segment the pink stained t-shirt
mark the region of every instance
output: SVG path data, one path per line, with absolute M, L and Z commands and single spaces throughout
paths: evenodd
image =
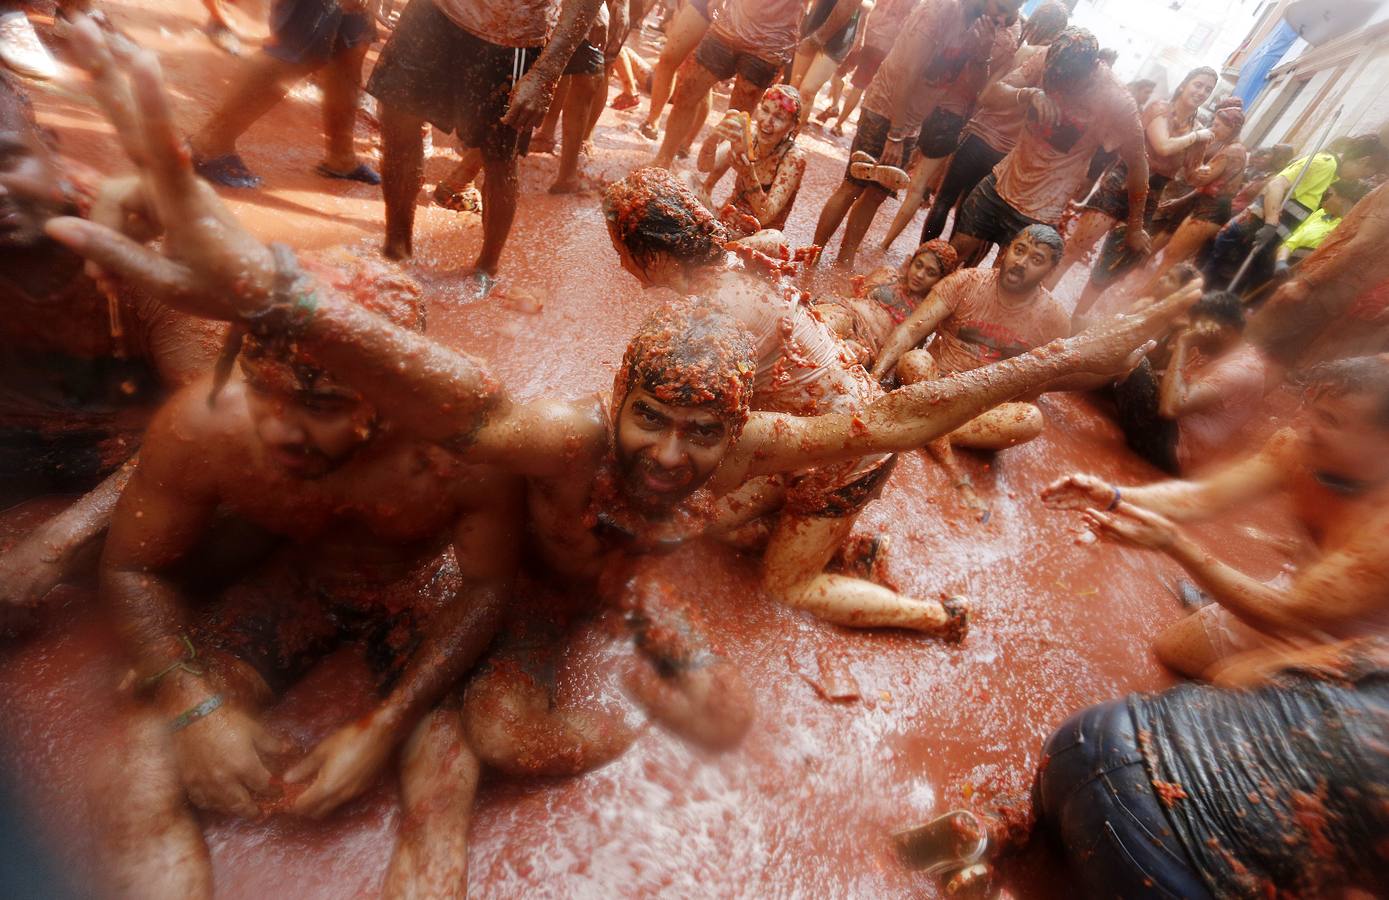
M 444 15 L 465 31 L 487 42 L 505 47 L 522 48 L 542 47 L 548 40 L 558 20 L 561 5 L 560 0 L 431 0 Z
M 1006 153 L 1014 147 L 1022 131 L 1024 123 L 1024 108 L 1015 105 L 1004 108 L 990 108 L 981 106 L 963 130 L 964 135 L 976 135 L 997 152 Z M 1014 71 L 1023 66 L 1035 56 L 1044 57 L 1048 48 L 1044 46 L 1025 45 L 1018 49 L 1014 57 Z
M 929 349 L 943 373 L 963 372 L 1019 355 L 1070 333 L 1070 316 L 1050 292 L 1040 286 L 1029 302 L 1020 306 L 1005 305 L 998 293 L 998 269 L 971 268 L 958 271 L 937 284 L 927 300 L 942 300 L 951 311 L 938 327 Z
M 1267 364 L 1260 352 L 1250 344 L 1244 344 L 1222 357 L 1206 364 L 1198 359 L 1189 376 L 1189 383 L 1206 385 L 1216 390 L 1220 399 L 1209 407 L 1180 417 L 1177 422 L 1178 432 L 1177 460 L 1183 470 L 1210 460 L 1227 448 L 1254 415 L 1264 394 L 1267 374 Z
M 916 129 L 939 104 L 957 112 L 965 112 L 987 81 L 990 64 L 1004 46 L 1009 56 L 1016 49 L 1016 29 L 999 28 L 990 17 L 982 16 L 968 22 L 960 0 L 923 0 L 903 23 L 900 34 L 864 95 L 863 108 L 878 115 L 890 118 L 895 104 L 905 91 L 905 121 L 900 124 L 909 129 Z M 964 80 L 972 89 L 956 84 Z M 928 62 L 918 70 L 923 56 Z M 920 74 L 913 84 L 913 73 Z
M 865 30 L 864 46 L 879 50 L 884 53 L 890 51 L 902 29 L 903 23 L 916 7 L 921 0 L 881 0 L 870 13 Z
M 799 0 L 730 0 L 715 13 L 711 26 L 714 31 L 736 49 L 772 61 L 781 61 L 787 58 L 799 42 L 799 30 L 805 4 Z
M 1051 98 L 1059 104 L 1063 121 L 1055 127 L 1043 127 L 1030 107 L 1025 111 L 1023 127 L 1017 143 L 995 170 L 998 195 L 1017 211 L 1037 221 L 1054 225 L 1060 222 L 1068 202 L 1085 180 L 1095 152 L 1102 147 L 1111 148 L 1143 140 L 1143 130 L 1137 107 L 1130 94 L 1107 67 L 1098 66 L 1088 88 L 1077 97 L 1061 96 Z M 1014 87 L 1040 87 L 1045 61 L 1045 54 L 1035 56 L 1004 78 L 1004 83 Z

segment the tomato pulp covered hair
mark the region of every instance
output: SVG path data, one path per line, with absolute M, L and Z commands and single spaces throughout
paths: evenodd
M 1069 10 L 1066 5 L 1055 0 L 1049 0 L 1034 11 L 1026 21 L 1024 36 L 1027 42 L 1034 45 L 1042 45 L 1052 41 L 1067 27 L 1069 20 Z
M 730 235 L 703 202 L 668 171 L 657 167 L 646 167 L 607 187 L 603 199 L 604 215 L 614 239 L 621 242 L 639 265 L 646 267 L 657 254 L 667 254 L 680 262 L 696 266 L 713 264 L 725 258 L 723 245 Z
M 632 389 L 641 388 L 663 403 L 674 406 L 707 408 L 721 417 L 736 439 L 748 417 L 756 367 L 756 352 L 752 335 L 741 322 L 707 301 L 695 299 L 664 305 L 646 318 L 629 342 L 613 386 L 613 413 L 616 418 Z
M 421 333 L 425 330 L 425 314 L 420 286 L 390 263 L 339 248 L 312 255 L 299 253 L 300 267 L 314 279 L 320 290 L 330 290 L 402 328 Z M 241 364 L 254 367 L 259 381 L 288 389 L 345 391 L 307 350 L 295 342 L 265 341 L 248 332 L 241 341 Z
M 904 263 L 903 271 L 905 271 L 917 257 L 924 253 L 931 253 L 937 260 L 943 277 L 950 275 L 959 268 L 959 257 L 957 251 L 948 241 L 940 239 L 934 239 L 920 245 Z
M 1083 28 L 1072 26 L 1064 29 L 1049 46 L 1045 59 L 1043 82 L 1045 90 L 1073 90 L 1093 76 L 1098 66 L 1100 47 L 1093 33 Z

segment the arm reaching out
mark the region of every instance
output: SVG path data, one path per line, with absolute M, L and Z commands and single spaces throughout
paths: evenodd
M 1106 324 L 1069 339 L 1058 340 L 1013 358 L 938 380 L 913 384 L 888 393 L 870 405 L 861 416 L 836 414 L 807 418 L 762 414 L 753 417 L 735 451 L 751 476 L 788 471 L 880 453 L 899 452 L 920 447 L 946 434 L 1002 402 L 1032 392 L 1061 377 L 1079 373 L 1110 374 L 1131 369 L 1133 357 L 1147 353 L 1152 337 L 1161 334 L 1200 297 L 1200 283 L 1193 282 L 1139 315 L 1117 317 Z
M 195 176 L 176 132 L 157 62 L 151 53 L 114 47 L 90 22 L 80 22 L 76 30 L 81 59 L 93 77 L 93 90 L 114 125 L 125 127 L 124 143 L 138 169 L 146 206 L 164 230 L 162 255 L 105 226 L 75 218 L 57 218 L 47 224 L 50 235 L 82 256 L 168 306 L 193 315 L 230 321 L 239 327 L 294 338 L 335 374 L 352 377 L 351 385 L 422 438 L 444 442 L 468 439 L 491 412 L 508 403 L 501 388 L 477 362 L 375 315 L 356 304 L 287 271 L 270 248 L 260 243 L 231 215 L 208 184 Z
M 1287 455 L 1296 437 L 1290 429 L 1274 435 L 1256 455 L 1234 463 L 1200 480 L 1171 479 L 1148 485 L 1119 488 L 1094 476 L 1077 473 L 1060 479 L 1041 491 L 1042 502 L 1055 509 L 1112 509 L 1121 501 L 1180 522 L 1204 520 L 1273 492 L 1282 484 L 1287 465 Z
M 951 310 L 939 293 L 933 290 L 932 294 L 912 312 L 910 316 L 895 328 L 885 341 L 871 373 L 875 379 L 882 380 L 892 373 L 902 356 L 924 342 L 950 314 Z

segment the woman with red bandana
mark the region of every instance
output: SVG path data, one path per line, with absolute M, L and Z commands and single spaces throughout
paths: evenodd
M 873 283 L 878 273 L 870 276 L 861 296 L 817 305 L 816 311 L 844 340 L 848 346 L 858 352 L 857 362 L 866 367 L 872 366 L 885 339 L 924 301 L 936 284 L 959 267 L 959 256 L 947 241 L 937 239 L 920 245 L 903 263 L 898 272 L 884 269 L 888 277 Z
M 733 112 L 726 116 L 704 143 L 698 159 L 699 171 L 709 173 L 704 183 L 704 191 L 711 195 L 714 187 L 730 167 L 736 172 L 734 186 L 719 216 L 736 237 L 743 237 L 764 229 L 782 229 L 800 188 L 807 161 L 807 153 L 794 145 L 799 131 L 802 102 L 798 90 L 786 84 L 777 84 L 765 92 L 746 127 L 741 113 Z

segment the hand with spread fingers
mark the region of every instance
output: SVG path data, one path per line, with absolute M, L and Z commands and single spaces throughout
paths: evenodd
M 1104 480 L 1092 475 L 1076 473 L 1057 480 L 1042 490 L 1040 496 L 1043 504 L 1053 509 L 1074 510 L 1083 510 L 1088 508 L 1107 509 L 1116 505 L 1121 496 L 1119 489 Z
M 1168 333 L 1176 320 L 1187 313 L 1201 297 L 1202 283 L 1199 277 L 1161 300 L 1136 313 L 1115 316 L 1069 339 L 1079 345 L 1084 355 L 1081 371 L 1102 375 L 1121 376 L 1132 371 L 1155 346 L 1155 341 Z
M 1174 545 L 1180 534 L 1178 526 L 1166 517 L 1122 501 L 1113 511 L 1085 510 L 1082 514 L 1088 525 L 1100 537 L 1142 548 L 1162 551 L 1166 551 Z
M 96 222 L 66 216 L 53 219 L 46 225 L 49 235 L 113 276 L 123 279 L 169 306 L 194 315 L 231 321 L 264 309 L 271 301 L 275 278 L 275 260 L 270 250 L 241 227 L 208 184 L 194 174 L 186 148 L 177 132 L 157 60 L 152 53 L 138 49 L 125 40 L 102 32 L 88 19 L 80 19 L 74 29 L 74 57 L 91 77 L 91 92 L 111 122 L 138 171 L 138 184 L 127 181 L 107 186 Z M 145 237 L 163 233 L 163 254 L 142 245 L 130 235 Z

